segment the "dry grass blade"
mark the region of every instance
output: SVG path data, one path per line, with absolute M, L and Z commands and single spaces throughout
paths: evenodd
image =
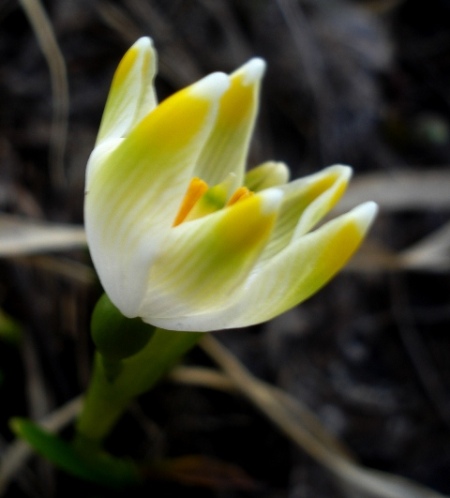
M 304 425 L 311 434 L 318 440 L 323 442 L 329 448 L 348 459 L 353 460 L 354 458 L 349 449 L 328 432 L 308 408 L 282 390 L 276 387 L 263 382 L 259 381 L 271 394 L 281 404 L 291 411 L 298 419 L 303 421 Z M 235 383 L 227 375 L 208 368 L 200 367 L 192 367 L 178 366 L 171 372 L 169 377 L 172 381 L 205 387 L 211 389 L 215 389 L 225 391 L 240 392 L 236 387 Z
M 205 367 L 197 367 L 177 366 L 169 373 L 169 379 L 174 382 L 205 387 L 211 389 L 223 391 L 227 392 L 232 391 L 232 392 L 236 391 L 234 384 L 230 380 L 229 378 L 222 373 Z
M 76 226 L 45 223 L 27 220 L 14 216 L 2 214 L 0 217 L 0 257 L 12 257 L 22 255 L 33 254 L 43 252 L 67 250 L 77 248 L 82 248 L 86 247 L 86 239 L 84 229 Z
M 159 40 L 158 49 L 160 55 L 159 60 L 159 73 L 170 82 L 176 89 L 201 78 L 203 73 L 199 65 L 196 61 L 196 57 L 192 56 L 184 45 L 179 43 L 180 38 L 176 28 L 170 20 L 169 16 L 159 9 L 151 2 L 143 2 L 139 0 L 126 0 L 125 4 L 135 17 L 143 22 L 148 30 L 154 38 Z
M 97 277 L 94 269 L 89 265 L 67 258 L 51 255 L 31 255 L 33 256 L 26 257 L 20 256 L 14 259 L 13 263 L 25 267 L 31 267 L 40 271 L 46 272 L 65 279 L 74 283 L 87 286 L 95 284 L 97 281 Z
M 347 490 L 349 495 L 370 498 L 440 498 L 444 496 L 412 481 L 386 473 L 365 468 L 355 463 L 344 454 L 329 447 L 312 433 L 302 419 L 301 411 L 294 410 L 291 402 L 287 403 L 281 398 L 274 395 L 271 389 L 251 374 L 239 361 L 234 355 L 209 334 L 201 342 L 202 347 L 223 370 L 235 386 L 237 390 L 241 392 L 265 414 L 283 432 L 312 457 L 330 471 Z
M 132 44 L 143 34 L 142 30 L 138 27 L 122 8 L 107 1 L 102 1 L 96 4 L 96 8 L 103 20 L 109 27 L 117 32 L 127 43 Z
M 50 21 L 40 1 L 38 0 L 20 0 L 20 3 L 33 28 L 40 47 L 47 61 L 50 73 L 53 98 L 53 116 L 51 132 L 50 153 L 50 163 L 52 182 L 54 187 L 61 188 L 65 185 L 64 158 L 67 137 L 69 104 L 69 95 L 67 74 L 65 62 L 59 47 Z
M 431 233 L 409 247 L 397 253 L 382 246 L 371 240 L 366 241 L 344 270 L 349 271 L 377 272 L 384 271 L 421 270 L 435 272 L 448 272 L 450 269 L 450 223 L 446 223 L 445 225 Z
M 404 251 L 399 255 L 401 262 L 405 267 L 420 269 L 424 268 L 438 270 L 450 270 L 450 223 L 446 223 L 444 226 L 429 235 Z
M 340 211 L 346 211 L 356 205 L 369 199 L 378 203 L 382 211 L 391 211 L 433 209 L 450 209 L 450 197 L 449 193 L 450 177 L 450 171 L 442 169 L 428 169 L 427 171 L 405 170 L 386 173 L 377 173 L 358 175 L 353 179 L 348 191 L 338 206 Z

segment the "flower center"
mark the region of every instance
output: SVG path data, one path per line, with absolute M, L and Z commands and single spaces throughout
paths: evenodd
M 223 208 L 230 206 L 251 196 L 254 195 L 247 187 L 239 187 L 227 201 L 228 194 L 226 186 L 226 182 L 210 187 L 206 182 L 199 178 L 194 177 L 191 181 L 186 192 L 172 226 L 175 227 L 184 222 L 199 218 Z

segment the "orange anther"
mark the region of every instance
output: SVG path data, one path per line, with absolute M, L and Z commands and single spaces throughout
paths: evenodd
M 227 203 L 227 206 L 230 206 L 255 194 L 245 187 L 239 187 L 234 193 L 231 197 Z
M 183 222 L 188 215 L 191 210 L 197 202 L 203 195 L 208 189 L 207 183 L 200 179 L 195 177 L 191 181 L 184 197 L 181 204 L 177 215 L 173 223 L 173 227 L 177 226 Z

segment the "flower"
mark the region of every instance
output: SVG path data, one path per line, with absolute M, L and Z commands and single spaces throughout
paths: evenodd
M 349 166 L 335 165 L 317 173 L 288 183 L 289 170 L 283 163 L 266 162 L 245 174 L 246 157 L 258 107 L 259 89 L 265 66 L 264 60 L 254 58 L 230 75 L 215 72 L 157 104 L 153 83 L 156 70 L 156 57 L 150 38 L 140 38 L 126 53 L 115 74 L 95 146 L 87 166 L 85 206 L 85 222 L 89 248 L 102 285 L 113 303 L 127 318 L 141 317 L 143 321 L 169 330 L 204 331 L 240 327 L 267 321 L 311 296 L 341 269 L 360 244 L 376 213 L 376 204 L 366 203 L 312 230 L 343 194 L 351 174 Z

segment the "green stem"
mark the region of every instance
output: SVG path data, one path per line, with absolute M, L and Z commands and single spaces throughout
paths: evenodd
M 147 391 L 188 351 L 198 342 L 204 333 L 180 332 L 156 329 L 150 341 L 140 352 L 122 361 L 120 371 L 113 380 L 106 373 L 101 356 L 97 352 L 94 364 L 93 374 L 77 424 L 76 442 L 81 445 L 92 444 L 99 445 L 112 429 L 133 398 Z

